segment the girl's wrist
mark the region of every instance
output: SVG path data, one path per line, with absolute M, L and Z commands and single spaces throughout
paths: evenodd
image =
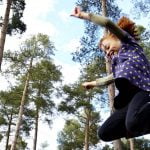
M 92 84 L 95 88 L 96 84 L 97 86 L 96 81 L 92 81 Z
M 90 18 L 89 14 L 85 12 L 81 12 L 79 16 L 79 18 L 89 20 Z

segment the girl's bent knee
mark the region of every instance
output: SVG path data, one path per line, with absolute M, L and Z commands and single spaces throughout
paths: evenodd
M 127 131 L 128 131 L 133 134 L 137 134 L 138 130 L 139 132 L 139 127 L 136 121 L 126 121 L 126 127 Z
M 99 139 L 104 141 L 107 142 L 111 141 L 113 140 L 109 138 L 111 137 L 105 132 L 106 131 L 101 128 L 99 128 L 98 131 L 98 137 L 101 138 Z

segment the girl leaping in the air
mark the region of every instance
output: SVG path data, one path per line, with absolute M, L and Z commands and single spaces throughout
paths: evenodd
M 115 97 L 114 102 L 114 106 L 116 110 L 103 124 L 99 129 L 98 134 L 100 138 L 105 141 L 110 141 L 124 137 L 129 138 L 139 136 L 150 133 L 150 72 L 150 64 L 144 54 L 142 49 L 137 42 L 138 38 L 135 25 L 132 21 L 125 17 L 122 17 L 116 25 L 110 20 L 108 18 L 84 12 L 78 7 L 76 7 L 71 15 L 72 16 L 82 19 L 85 19 L 94 22 L 94 23 L 106 28 L 108 31 L 103 37 L 100 41 L 99 46 L 106 54 L 112 61 L 112 74 L 106 77 L 98 79 L 94 81 L 89 82 L 85 82 L 81 85 L 87 89 L 115 82 L 115 85 L 119 92 L 119 94 Z

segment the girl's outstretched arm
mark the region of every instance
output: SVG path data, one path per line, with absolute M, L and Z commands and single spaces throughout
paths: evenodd
M 80 7 L 76 7 L 71 15 L 71 16 L 82 19 L 88 20 L 103 27 L 104 27 L 117 36 L 120 40 L 124 40 L 127 36 L 126 32 L 125 32 L 119 27 L 109 19 L 106 17 L 101 16 L 90 13 L 88 13 L 81 11 Z
M 112 73 L 108 75 L 107 76 L 102 78 L 96 79 L 96 86 L 101 86 L 108 85 L 114 82 L 115 80 L 115 78 L 114 78 Z
M 102 78 L 97 79 L 94 81 L 86 82 L 82 83 L 82 86 L 87 89 L 92 89 L 92 88 L 101 86 L 108 85 L 114 82 L 115 78 L 114 80 L 113 74 L 111 74 L 107 76 Z

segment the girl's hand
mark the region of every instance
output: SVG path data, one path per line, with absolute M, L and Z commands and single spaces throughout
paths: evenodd
M 96 85 L 96 81 L 92 81 L 90 82 L 86 82 L 82 83 L 82 86 L 87 89 L 91 89 L 95 87 Z
M 90 18 L 88 13 L 81 11 L 81 8 L 79 7 L 75 7 L 74 11 L 73 12 L 70 16 L 76 17 L 77 18 L 89 20 Z
M 72 14 L 71 15 L 71 16 L 79 18 L 81 18 L 81 8 L 79 7 L 75 7 L 75 8 Z

